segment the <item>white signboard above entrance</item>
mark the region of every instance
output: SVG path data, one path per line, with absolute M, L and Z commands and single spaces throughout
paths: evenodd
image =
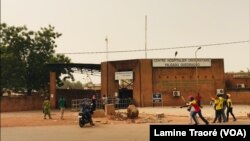
M 133 79 L 133 71 L 125 71 L 121 72 L 115 72 L 115 80 L 128 80 Z
M 152 63 L 153 67 L 197 67 L 195 66 L 200 67 L 211 67 L 211 59 L 201 58 L 196 58 L 198 59 L 192 58 L 171 58 L 169 59 L 152 59 Z

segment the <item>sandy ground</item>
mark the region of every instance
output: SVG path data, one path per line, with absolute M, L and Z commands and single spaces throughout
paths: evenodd
M 126 109 L 116 110 L 116 115 L 112 116 L 100 117 L 93 117 L 95 124 L 104 124 L 102 125 L 111 124 L 138 124 L 155 123 L 178 124 L 190 124 L 189 114 L 185 108 L 173 107 L 146 107 L 144 108 L 139 108 L 139 118 L 132 120 L 126 118 Z M 33 111 L 11 112 L 1 113 L 1 127 L 7 127 L 30 126 L 39 126 L 62 125 L 78 125 L 78 112 L 67 109 L 64 116 L 64 120 L 60 119 L 60 110 L 51 110 L 52 119 L 43 119 L 43 115 L 42 111 Z M 234 113 L 238 121 L 233 121 L 231 115 L 228 123 L 222 123 L 225 124 L 250 124 L 250 117 L 247 116 L 247 113 L 250 113 L 250 105 L 234 105 Z M 210 122 L 212 122 L 214 117 L 214 109 L 210 106 L 204 106 L 202 109 L 202 113 L 205 118 Z M 156 116 L 158 114 L 164 114 L 164 117 L 160 118 Z M 200 122 L 201 124 L 205 124 L 201 121 Z M 221 124 L 220 122 L 215 124 Z

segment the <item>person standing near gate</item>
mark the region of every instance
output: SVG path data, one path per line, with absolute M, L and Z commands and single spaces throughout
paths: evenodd
M 105 109 L 105 105 L 108 104 L 108 99 L 105 94 L 104 96 L 103 94 L 102 100 L 103 106 L 104 111 Z
M 65 109 L 66 107 L 66 101 L 64 97 L 62 96 L 59 100 L 58 105 L 59 103 L 59 105 L 61 116 L 62 121 L 64 118 L 63 119 Z
M 94 95 L 96 94 L 92 95 L 92 103 L 91 110 L 91 114 L 93 114 L 96 109 L 96 95 Z

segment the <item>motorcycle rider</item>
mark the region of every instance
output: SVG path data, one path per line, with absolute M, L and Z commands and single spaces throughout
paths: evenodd
M 86 115 L 86 118 L 90 121 L 90 125 L 94 126 L 96 124 L 93 123 L 91 111 L 92 111 L 91 104 L 89 101 L 85 100 L 83 100 L 81 104 L 81 108 L 80 111 L 85 114 L 83 115 Z

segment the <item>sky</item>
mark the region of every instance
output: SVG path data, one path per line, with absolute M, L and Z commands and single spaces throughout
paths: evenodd
M 26 25 L 31 30 L 38 30 L 42 27 L 46 27 L 50 25 L 54 26 L 56 31 L 63 34 L 56 41 L 57 46 L 56 53 L 79 53 L 77 54 L 64 54 L 71 59 L 73 63 L 93 63 L 98 64 L 102 62 L 109 61 L 135 59 L 141 59 L 145 58 L 145 51 L 135 52 L 130 52 L 108 53 L 108 59 L 105 53 L 85 53 L 88 52 L 106 52 L 107 48 L 109 52 L 116 51 L 139 50 L 144 50 L 146 42 L 147 52 L 147 58 L 151 59 L 156 58 L 174 58 L 176 50 L 178 53 L 177 58 L 195 58 L 195 51 L 199 46 L 203 47 L 197 53 L 197 58 L 223 58 L 226 72 L 234 72 L 250 70 L 250 42 L 245 42 L 236 44 L 214 45 L 210 45 L 213 44 L 246 41 L 250 41 L 250 0 L 1 0 L 1 22 L 5 22 L 9 25 L 20 26 Z M 163 48 L 165 50 L 158 50 L 150 51 L 150 49 L 158 49 Z M 192 46 L 192 48 L 174 48 L 177 47 L 185 47 Z

